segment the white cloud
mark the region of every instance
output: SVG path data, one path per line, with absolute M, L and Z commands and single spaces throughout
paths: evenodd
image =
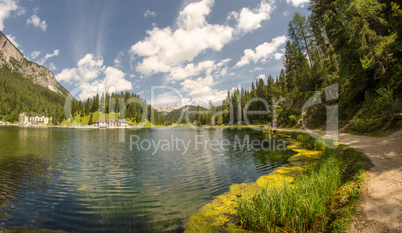
M 169 27 L 163 29 L 155 27 L 151 30 L 147 31 L 148 37 L 132 46 L 130 52 L 133 54 L 144 58 L 136 67 L 137 71 L 143 74 L 148 75 L 161 72 L 170 72 L 173 67 L 180 65 L 187 61 L 191 61 L 199 54 L 207 49 L 211 49 L 217 51 L 221 50 L 225 44 L 232 40 L 233 36 L 233 28 L 222 25 L 212 25 L 207 22 L 205 18 L 210 12 L 213 0 L 203 0 L 203 1 L 192 3 L 186 6 L 179 14 L 177 21 L 178 28 L 174 31 Z
M 35 59 L 39 57 L 41 53 L 41 51 L 36 51 L 36 50 L 32 52 L 30 56 L 30 58 L 34 60 Z
M 304 7 L 304 3 L 305 4 L 310 2 L 310 0 L 286 0 L 287 3 L 291 3 L 293 6 L 297 7 L 299 6 Z
M 54 63 L 50 63 L 49 65 L 49 69 L 54 71 L 58 69 L 57 68 Z
M 146 76 L 158 73 L 169 73 L 168 77 L 171 81 L 180 80 L 207 72 L 211 73 L 214 68 L 220 71 L 213 74 L 226 75 L 228 71 L 227 67 L 218 68 L 216 64 L 207 63 L 211 61 L 201 62 L 197 65 L 192 62 L 198 55 L 207 50 L 220 51 L 226 44 L 234 39 L 235 35 L 240 35 L 251 31 L 261 27 L 261 22 L 269 19 L 274 7 L 272 0 L 262 0 L 259 7 L 251 10 L 247 8 L 243 8 L 240 13 L 232 12 L 229 14 L 229 18 L 234 17 L 238 23 L 236 29 L 227 25 L 209 24 L 206 18 L 211 12 L 215 0 L 201 0 L 203 1 L 194 2 L 187 4 L 180 12 L 176 22 L 177 28 L 173 30 L 171 27 L 161 28 L 155 26 L 150 30 L 147 31 L 148 36 L 131 47 L 130 52 L 132 56 L 131 61 L 136 57 L 143 57 L 136 65 L 136 71 Z M 119 59 L 115 61 L 118 63 Z M 209 65 L 209 67 L 204 66 Z
M 75 68 L 67 68 L 65 69 L 64 69 L 58 74 L 54 77 L 60 82 L 61 81 L 70 82 L 72 80 L 78 80 L 81 78 L 78 76 L 77 69 Z
M 281 36 L 273 39 L 271 43 L 266 42 L 256 47 L 255 51 L 251 49 L 248 49 L 244 50 L 244 55 L 241 59 L 235 66 L 235 68 L 243 66 L 248 64 L 251 62 L 257 63 L 259 61 L 265 62 L 266 60 L 267 59 L 273 55 L 275 59 L 280 59 L 279 55 L 276 55 L 279 53 L 276 53 L 277 49 L 286 42 L 286 36 Z
M 16 1 L 12 0 L 0 0 L 0 30 L 1 32 L 4 28 L 4 21 L 9 17 L 10 17 L 11 12 L 15 11 L 19 11 L 17 13 L 18 15 L 23 14 L 23 8 L 22 8 L 18 6 Z
M 125 58 L 125 53 L 122 51 L 120 51 L 114 60 L 114 67 L 119 68 L 123 68 L 123 67 L 122 63 L 124 58 Z
M 186 29 L 191 30 L 189 29 L 200 28 L 204 26 L 208 24 L 205 18 L 206 15 L 209 15 L 211 8 L 215 1 L 211 0 L 202 0 L 204 1 L 196 2 L 187 5 L 179 14 L 179 16 L 177 22 L 180 28 Z
M 184 68 L 180 67 L 176 67 L 172 69 L 171 74 L 171 78 L 174 80 L 182 80 L 186 78 L 194 76 L 199 74 L 203 71 L 205 71 L 209 74 L 211 73 L 213 68 L 214 68 L 214 61 L 207 60 L 200 63 L 196 66 L 192 63 L 188 64 Z
M 287 16 L 288 16 L 290 12 L 287 10 L 285 10 L 282 14 L 282 15 Z
M 82 59 L 78 61 L 77 66 L 78 64 L 78 71 L 80 79 L 84 81 L 90 81 L 97 78 L 105 69 L 103 65 L 103 58 L 101 57 L 97 57 L 95 58 L 93 54 L 86 54 Z
M 115 91 L 120 91 L 129 90 L 133 88 L 132 83 L 124 79 L 125 73 L 122 72 L 122 71 L 112 67 L 107 67 L 104 73 L 106 76 L 103 82 L 107 88 L 108 90 L 113 91 L 110 89 L 115 89 Z
M 26 12 L 25 8 L 23 7 L 19 7 L 17 13 L 18 16 L 24 15 Z
M 238 12 L 230 12 L 227 21 L 234 17 L 236 26 L 229 26 L 229 22 L 222 24 L 210 24 L 207 19 L 211 12 L 215 0 L 200 0 L 196 2 L 191 0 L 189 1 L 183 1 L 185 5 L 179 13 L 174 27 L 158 28 L 155 24 L 152 29 L 147 31 L 147 37 L 131 46 L 130 51 L 131 56 L 130 65 L 135 59 L 137 63 L 135 66 L 140 78 L 159 73 L 166 73 L 164 82 L 172 84 L 179 83 L 187 97 L 193 99 L 198 99 L 220 101 L 226 98 L 227 90 L 220 90 L 215 87 L 217 78 L 234 74 L 227 64 L 232 60 L 226 59 L 221 61 L 207 60 L 194 62 L 195 58 L 204 52 L 208 51 L 219 51 L 228 43 L 236 38 L 257 29 L 261 27 L 262 22 L 270 19 L 270 15 L 274 8 L 274 0 L 261 0 L 261 4 L 254 9 L 243 8 Z M 266 45 L 256 48 L 253 56 L 250 56 L 250 61 L 246 60 L 242 62 L 259 61 L 263 61 L 270 57 L 275 58 L 279 57 L 277 49 L 281 44 L 277 45 L 276 40 L 272 42 L 275 51 L 264 51 L 270 48 L 264 48 Z M 159 99 L 160 104 L 174 104 L 174 101 L 168 96 L 164 96 Z M 119 63 L 120 59 L 117 59 L 115 63 Z
M 57 49 L 52 52 L 54 53 L 49 54 L 49 53 L 44 56 L 44 57 L 37 62 L 41 65 L 42 65 L 50 58 L 54 57 L 59 55 L 59 50 Z M 33 52 L 37 52 L 39 51 L 35 51 Z M 39 53 L 40 55 L 40 52 Z
M 45 20 L 41 20 L 37 15 L 39 8 L 35 8 L 34 10 L 33 8 L 34 13 L 31 17 L 27 19 L 26 23 L 29 27 L 29 25 L 34 25 L 32 26 L 40 28 L 43 30 L 41 31 L 46 31 L 47 27 L 47 24 Z
M 171 104 L 176 104 L 180 106 L 184 106 L 185 104 L 184 102 L 183 104 L 183 99 L 181 97 L 183 96 L 180 96 L 172 91 L 167 91 L 169 92 L 159 93 L 155 93 L 155 96 L 153 101 L 151 101 L 151 104 L 155 105 L 155 107 L 157 106 L 161 106 Z
M 69 68 L 63 69 L 60 73 L 55 76 L 58 81 L 62 81 L 67 82 L 77 81 L 77 86 L 83 89 L 83 90 L 79 97 L 82 100 L 86 99 L 95 95 L 100 92 L 118 92 L 132 89 L 132 83 L 125 79 L 125 73 L 118 69 L 113 67 L 105 67 L 103 64 L 103 57 L 96 57 L 92 54 L 87 54 L 77 62 L 77 68 Z
M 63 69 L 60 73 L 56 75 L 56 79 L 59 81 L 71 82 L 72 81 L 79 81 L 80 84 L 89 82 L 94 79 L 98 78 L 98 76 L 104 72 L 106 68 L 103 65 L 103 57 L 99 57 L 95 58 L 93 54 L 87 54 L 77 62 L 77 68 L 71 68 Z
M 20 44 L 18 42 L 17 44 L 16 37 L 10 34 L 5 36 L 13 43 L 16 48 L 20 48 Z
M 257 80 L 262 79 L 264 80 L 265 79 L 265 75 L 264 74 L 260 74 L 257 78 Z
M 209 106 L 209 101 L 216 103 L 220 102 L 227 97 L 227 90 L 220 90 L 212 87 L 216 84 L 215 83 L 212 75 L 208 75 L 204 77 L 199 77 L 195 79 L 187 79 L 181 82 L 182 90 L 177 90 L 165 89 L 165 91 L 161 93 L 155 93 L 154 100 L 150 103 L 156 106 L 161 106 L 169 104 L 174 104 L 180 106 L 184 106 L 189 104 L 194 105 L 199 104 L 203 106 Z
M 199 78 L 196 80 L 187 79 L 180 84 L 182 85 L 184 90 L 187 91 L 191 91 L 196 90 L 203 86 L 209 86 L 213 85 L 213 78 L 210 76 L 205 77 L 207 78 Z
M 156 17 L 157 13 L 156 15 L 156 12 L 153 12 L 149 10 L 147 10 L 144 14 L 144 16 L 145 18 L 150 17 Z
M 207 76 L 204 78 L 199 78 L 195 80 L 188 79 L 184 80 L 181 84 L 183 88 L 183 90 L 189 92 L 188 94 L 192 99 L 192 101 L 199 102 L 203 102 L 208 103 L 211 99 L 213 102 L 217 102 L 221 101 L 226 98 L 227 92 L 226 90 L 221 90 L 210 88 L 214 85 L 214 81 L 212 77 L 213 76 Z
M 184 96 L 181 91 L 177 90 L 169 90 L 162 93 L 155 93 L 154 100 L 150 102 L 154 106 L 159 106 L 174 105 L 178 108 L 187 105 L 195 105 L 199 104 L 201 106 L 208 107 L 211 100 L 214 103 L 221 103 L 223 99 L 225 99 L 227 94 L 227 90 L 222 90 L 214 89 L 206 85 L 213 85 L 212 77 L 207 77 L 205 78 L 199 78 L 195 80 L 186 80 L 181 83 L 184 89 L 191 92 Z
M 243 8 L 240 13 L 236 12 L 231 12 L 228 17 L 229 19 L 232 17 L 237 20 L 238 23 L 237 28 L 240 32 L 246 33 L 259 28 L 261 27 L 261 22 L 265 20 L 269 20 L 270 19 L 270 15 L 274 9 L 273 2 L 268 2 L 263 0 L 259 8 L 252 10 L 251 10 L 247 8 Z
M 284 55 L 283 53 L 276 53 L 275 52 L 274 57 L 276 60 L 280 60 Z
M 227 68 L 228 70 L 227 63 L 232 60 L 230 59 L 225 59 L 216 64 L 215 61 L 209 60 L 203 61 L 199 63 L 196 65 L 193 63 L 189 63 L 185 66 L 178 66 L 172 67 L 170 71 L 169 78 L 171 82 L 182 80 L 202 74 L 206 76 L 213 75 L 211 76 L 217 77 L 224 76 L 227 72 Z

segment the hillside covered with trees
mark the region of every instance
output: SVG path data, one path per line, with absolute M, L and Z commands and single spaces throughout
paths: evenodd
M 237 122 L 245 119 L 245 110 L 253 110 L 262 111 L 266 110 L 263 101 L 255 101 L 247 106 L 249 100 L 257 97 L 266 101 L 277 110 L 277 121 L 288 126 L 301 124 L 302 107 L 305 102 L 318 91 L 325 97 L 324 89 L 333 84 L 338 84 L 339 92 L 339 98 L 328 102 L 323 97 L 323 103 L 309 109 L 304 117 L 309 126 L 315 128 L 325 126 L 326 116 L 326 106 L 339 104 L 339 122 L 341 127 L 362 132 L 374 130 L 384 131 L 401 127 L 401 119 L 402 43 L 401 39 L 402 31 L 402 11 L 399 4 L 394 1 L 375 0 L 359 1 L 342 1 L 314 0 L 309 7 L 311 15 L 307 17 L 296 13 L 288 25 L 288 36 L 289 40 L 286 45 L 284 67 L 279 76 L 275 78 L 268 76 L 267 80 L 261 79 L 253 83 L 250 90 L 238 90 L 228 95 L 220 108 L 228 111 L 232 105 L 235 115 L 232 121 L 227 115 L 223 115 L 223 123 L 228 124 Z M 265 123 L 271 119 L 265 115 L 251 115 L 247 117 L 251 123 Z M 283 102 L 274 103 L 281 98 L 286 98 Z
M 2 67 L 0 70 L 0 119 L 11 122 L 18 121 L 19 114 L 22 112 L 29 112 L 41 114 L 47 114 L 53 117 L 53 123 L 61 122 L 64 118 L 64 105 L 66 98 L 64 95 L 57 93 L 37 84 L 32 83 L 32 81 L 24 77 L 20 74 L 16 72 L 12 72 L 10 68 L 6 67 Z
M 147 104 L 145 100 L 141 99 L 139 95 L 128 92 L 123 92 L 119 93 L 108 93 L 94 96 L 83 101 L 79 101 L 73 100 L 71 103 L 71 112 L 66 114 L 67 121 L 63 123 L 73 123 L 83 125 L 90 125 L 94 124 L 99 115 L 103 115 L 107 119 L 126 119 L 134 124 L 144 123 L 163 124 L 163 120 L 159 115 L 158 111 L 153 108 L 152 106 Z

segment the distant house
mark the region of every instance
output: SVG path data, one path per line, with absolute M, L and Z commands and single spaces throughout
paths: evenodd
M 96 120 L 95 122 L 96 126 L 101 127 L 99 128 L 112 127 L 126 127 L 127 125 L 126 120 L 124 119 L 108 119 L 106 120 Z
M 6 122 L 0 121 L 0 125 L 4 125 L 5 123 Z
M 22 124 L 29 125 L 27 124 L 38 125 L 46 125 L 51 124 L 53 119 L 52 117 L 45 114 L 36 114 L 24 112 L 23 112 L 19 114 L 19 123 Z

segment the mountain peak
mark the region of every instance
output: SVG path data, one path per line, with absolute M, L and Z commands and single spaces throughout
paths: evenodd
M 160 106 L 155 109 L 159 112 L 168 112 L 166 113 L 172 112 L 172 111 L 180 108 L 180 106 L 178 105 L 168 105 L 164 106 Z
M 0 68 L 6 66 L 11 69 L 12 72 L 16 72 L 20 74 L 24 77 L 30 80 L 34 83 L 42 86 L 47 88 L 52 91 L 66 96 L 69 95 L 68 91 L 62 86 L 58 82 L 55 78 L 53 73 L 45 67 L 38 64 L 34 62 L 27 60 L 24 56 L 8 38 L 0 31 Z

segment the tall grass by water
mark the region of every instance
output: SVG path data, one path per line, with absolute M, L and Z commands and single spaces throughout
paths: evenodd
M 329 226 L 332 222 L 337 223 L 335 220 L 340 213 L 337 209 L 347 206 L 348 202 L 343 200 L 352 200 L 351 195 L 358 195 L 358 193 L 349 192 L 345 192 L 345 188 L 353 189 L 357 188 L 349 183 L 354 182 L 362 171 L 362 159 L 361 154 L 351 149 L 341 146 L 336 149 L 327 148 L 321 143 L 314 140 L 311 136 L 304 134 L 297 134 L 293 133 L 292 137 L 296 138 L 311 149 L 323 149 L 324 151 L 320 160 L 310 171 L 302 175 L 293 184 L 285 183 L 281 188 L 264 187 L 251 198 L 241 198 L 238 204 L 238 218 L 239 222 L 243 227 L 254 230 L 273 232 L 312 232 L 323 231 L 335 226 Z M 345 225 L 335 227 L 341 228 L 346 226 Z

